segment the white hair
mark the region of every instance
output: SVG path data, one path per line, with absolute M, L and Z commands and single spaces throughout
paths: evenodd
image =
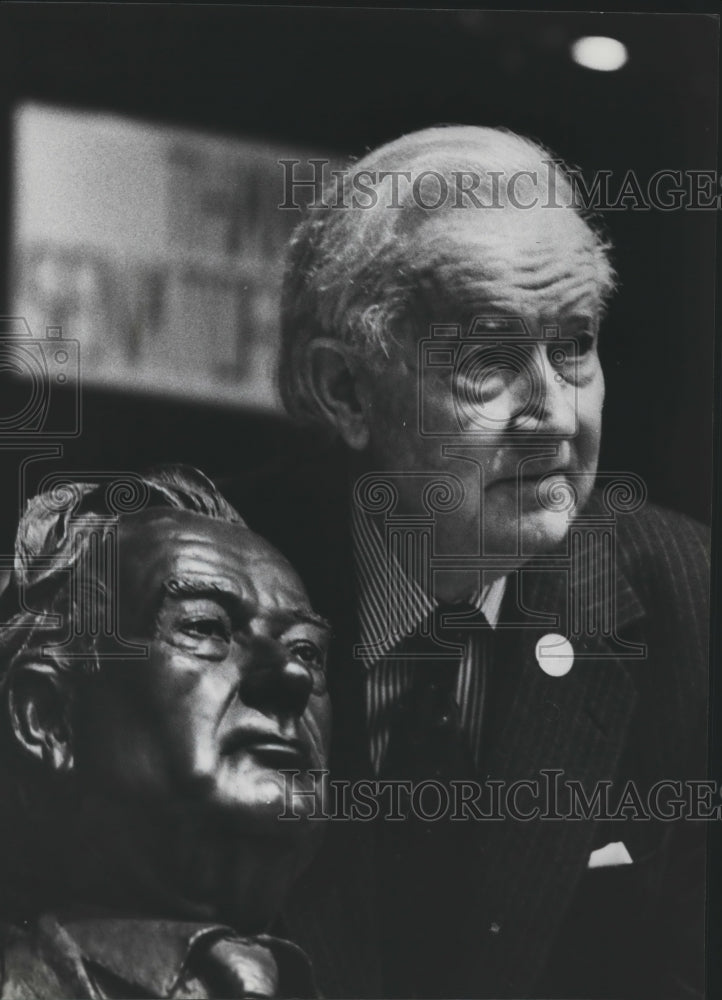
M 371 369 L 387 360 L 397 340 L 400 322 L 414 311 L 424 278 L 430 281 L 429 257 L 414 234 L 434 212 L 468 211 L 475 199 L 488 207 L 490 197 L 504 210 L 535 195 L 584 219 L 592 239 L 600 302 L 604 302 L 615 287 L 615 276 L 609 257 L 610 246 L 589 214 L 577 206 L 568 168 L 542 145 L 504 129 L 472 126 L 440 126 L 413 133 L 382 146 L 334 177 L 319 204 L 312 205 L 290 241 L 282 293 L 279 386 L 287 411 L 300 422 L 324 421 L 312 394 L 308 346 L 317 337 L 335 338 L 350 346 Z M 391 193 L 388 171 L 407 181 Z M 367 195 L 359 198 L 359 179 Z M 468 180 L 475 181 L 472 195 Z

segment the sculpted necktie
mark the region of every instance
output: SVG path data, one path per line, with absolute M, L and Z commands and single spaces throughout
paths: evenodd
M 209 997 L 225 998 L 229 1000 L 267 1000 L 278 997 L 313 997 L 317 996 L 308 959 L 298 947 L 284 940 L 264 935 L 251 938 L 241 938 L 225 935 L 201 940 L 191 954 L 190 967 L 207 991 Z

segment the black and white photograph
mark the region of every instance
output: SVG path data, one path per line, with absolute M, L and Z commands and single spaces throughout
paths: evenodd
M 3 1000 L 301 998 L 393 1000 L 708 1000 L 722 993 L 722 723 L 715 670 L 719 656 L 719 341 L 715 334 L 716 242 L 722 187 L 718 163 L 719 13 L 552 11 L 220 4 L 10 3 L 0 6 L 0 769 L 0 996 Z

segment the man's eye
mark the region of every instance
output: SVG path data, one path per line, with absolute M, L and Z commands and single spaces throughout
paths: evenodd
M 229 630 L 226 624 L 223 620 L 216 618 L 205 617 L 201 618 L 188 619 L 182 623 L 182 631 L 186 634 L 193 637 L 205 639 L 214 638 L 221 639 L 224 641 L 228 641 L 230 637 Z
M 573 345 L 555 345 L 549 348 L 548 356 L 551 363 L 554 367 L 562 371 L 574 371 L 594 354 L 596 341 L 593 333 L 581 332 L 574 337 Z
M 595 340 L 594 335 L 590 332 L 584 332 L 579 334 L 575 337 L 576 347 L 576 351 L 579 357 L 584 357 L 593 351 L 595 344 Z

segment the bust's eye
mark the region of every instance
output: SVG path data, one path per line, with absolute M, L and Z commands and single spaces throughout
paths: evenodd
M 223 618 L 217 617 L 205 616 L 201 617 L 185 619 L 181 624 L 181 628 L 184 633 L 189 636 L 201 639 L 219 639 L 225 641 L 229 641 L 230 637 L 230 628 L 227 622 Z
M 325 657 L 321 650 L 312 642 L 305 640 L 297 640 L 289 644 L 289 649 L 294 658 L 305 665 L 311 667 L 318 669 L 323 669 L 325 664 Z
M 326 691 L 326 642 L 322 640 L 319 644 L 306 638 L 298 638 L 287 639 L 285 643 L 292 660 L 306 668 L 312 680 L 314 694 L 321 695 Z

